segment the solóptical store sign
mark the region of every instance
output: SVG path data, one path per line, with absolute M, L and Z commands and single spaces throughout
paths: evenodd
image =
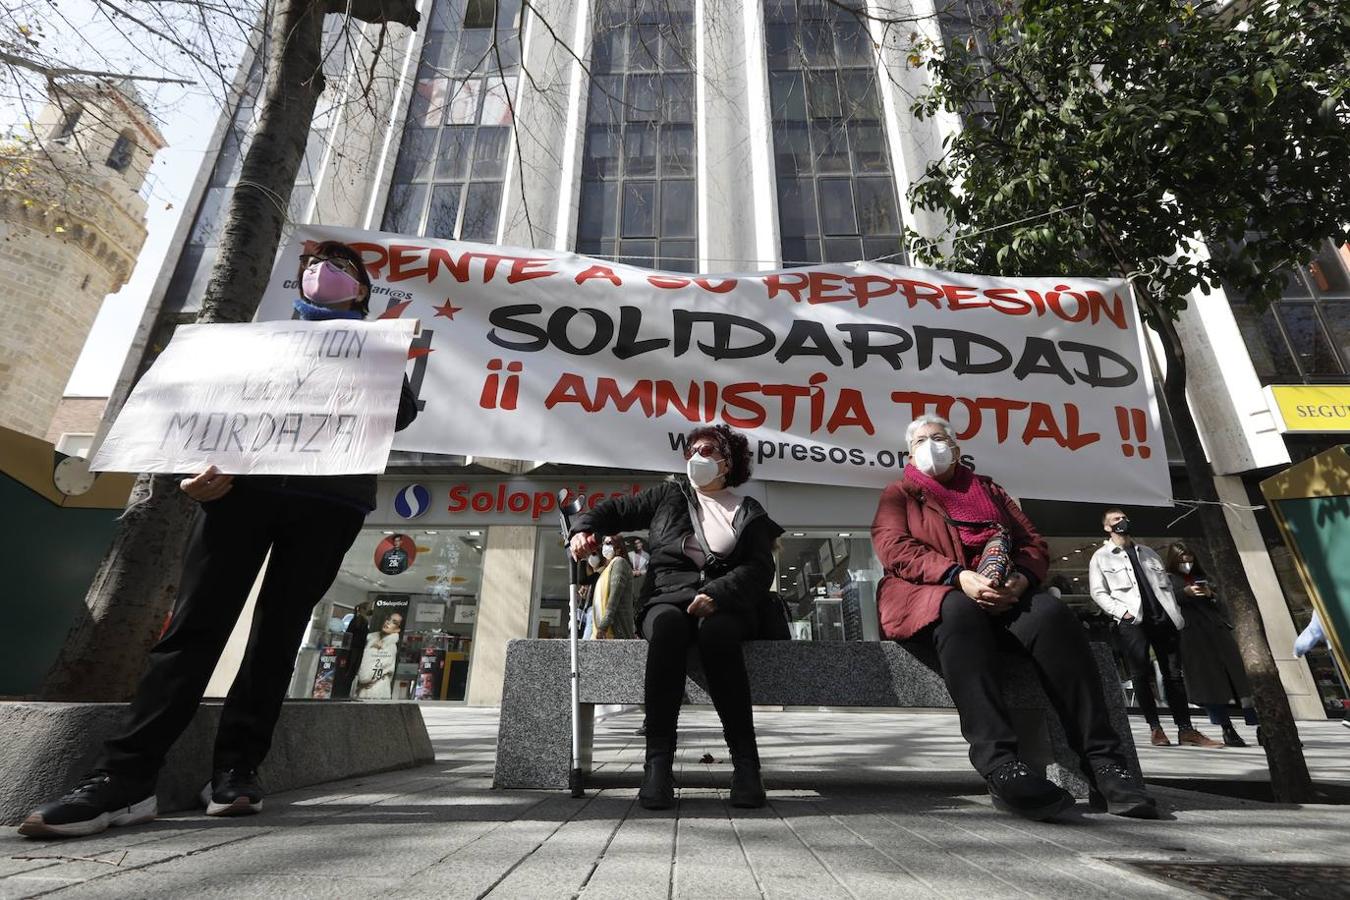
M 645 480 L 597 481 L 583 479 L 550 481 L 523 479 L 421 478 L 402 481 L 392 477 L 381 478 L 376 509 L 369 518 L 373 522 L 406 522 L 405 508 L 410 486 L 420 487 L 429 497 L 427 508 L 417 516 L 416 527 L 510 524 L 556 526 L 557 495 L 560 488 L 585 495 L 587 507 L 591 507 L 608 498 L 632 495 L 661 481 L 658 475 Z

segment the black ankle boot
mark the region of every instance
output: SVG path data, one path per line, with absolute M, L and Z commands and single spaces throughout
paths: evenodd
M 766 800 L 766 793 L 762 783 L 760 762 L 755 735 L 752 731 L 744 735 L 731 735 L 724 732 L 733 765 L 733 772 L 729 797 L 729 802 L 733 807 L 750 809 L 764 807 Z
M 672 808 L 675 804 L 675 785 L 673 773 L 674 749 L 674 741 L 660 741 L 654 742 L 649 739 L 646 752 L 643 777 L 638 796 L 639 802 L 644 809 L 653 810 L 663 810 Z
M 757 756 L 732 756 L 733 770 L 729 799 L 732 807 L 750 809 L 761 808 L 766 804 L 766 794 L 761 777 L 760 763 Z

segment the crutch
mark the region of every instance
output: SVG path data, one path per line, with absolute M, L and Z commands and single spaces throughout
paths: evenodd
M 584 508 L 584 494 L 578 494 L 568 502 L 569 489 L 559 489 L 557 500 L 563 538 L 569 565 L 569 620 L 571 711 L 572 724 L 571 747 L 571 764 L 568 780 L 572 798 L 584 798 L 581 762 L 580 710 L 578 644 L 579 589 L 582 577 L 581 561 L 573 558 L 570 549 L 571 519 Z

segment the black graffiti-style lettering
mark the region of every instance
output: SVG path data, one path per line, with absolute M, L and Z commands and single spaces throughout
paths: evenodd
M 585 308 L 559 307 L 550 317 L 548 323 L 548 339 L 559 349 L 571 355 L 584 356 L 594 355 L 609 345 L 614 333 L 614 325 L 609 316 L 602 310 L 594 308 Z M 589 341 L 580 345 L 573 342 L 569 332 L 569 327 L 573 320 L 580 315 L 585 315 L 591 319 L 593 327 Z
M 618 336 L 612 351 L 616 358 L 623 360 L 645 353 L 663 349 L 671 344 L 670 338 L 651 338 L 644 340 L 637 340 L 642 320 L 642 311 L 636 306 L 621 306 L 620 311 L 620 320 L 618 330 Z
M 487 335 L 487 339 L 492 343 L 505 349 L 520 352 L 538 352 L 547 348 L 550 341 L 549 333 L 545 329 L 530 321 L 526 321 L 523 317 L 538 315 L 543 311 L 539 304 L 515 304 L 494 308 L 489 315 L 489 323 L 493 326 Z M 528 336 L 529 340 L 511 341 L 499 334 L 499 330 Z
M 1087 372 L 1074 369 L 1074 373 L 1081 381 L 1094 387 L 1121 387 L 1134 383 L 1138 378 L 1138 371 L 1129 360 L 1112 350 L 1094 345 L 1071 341 L 1062 341 L 1058 344 L 1065 352 L 1081 354 L 1087 367 Z M 1121 373 L 1114 376 L 1105 376 L 1102 372 L 1102 359 L 1111 361 L 1121 368 Z
M 954 357 L 937 356 L 938 362 L 957 374 L 991 374 L 1005 371 L 1012 363 L 1012 353 L 1000 343 L 989 337 L 959 330 L 931 328 L 924 326 L 915 326 L 913 330 L 918 356 L 918 368 L 925 369 L 930 368 L 938 342 L 948 342 Z M 995 358 L 977 362 L 971 354 L 977 347 L 993 352 Z
M 798 356 L 815 356 L 824 357 L 837 366 L 843 366 L 843 360 L 838 350 L 832 343 L 823 323 L 813 320 L 795 319 L 789 332 L 775 354 L 775 358 L 781 363 Z
M 697 347 L 712 359 L 741 359 L 752 358 L 768 353 L 776 342 L 774 332 L 766 326 L 754 320 L 726 313 L 705 312 L 677 309 L 672 312 L 675 331 L 674 356 L 678 357 L 687 352 L 696 326 L 700 324 L 712 326 L 713 343 L 708 344 L 698 340 Z M 758 340 L 751 343 L 732 346 L 735 329 L 740 329 L 753 334 Z
M 1060 356 L 1054 342 L 1044 338 L 1030 337 L 1026 339 L 1024 350 L 1014 370 L 1014 377 L 1020 381 L 1032 374 L 1047 374 L 1059 377 L 1067 384 L 1074 384 L 1073 378 Z
M 801 357 L 825 361 L 836 367 L 859 369 L 875 359 L 896 371 L 903 370 L 907 355 L 919 371 L 942 368 L 959 375 L 985 375 L 1009 372 L 1020 382 L 1034 375 L 1047 376 L 1066 383 L 1115 388 L 1138 382 L 1138 368 L 1118 352 L 1091 344 L 1032 336 L 1010 346 L 988 335 L 961 330 L 918 325 L 908 329 L 895 325 L 875 323 L 837 323 L 831 326 L 815 319 L 794 319 L 784 337 L 759 320 L 723 312 L 676 309 L 669 311 L 668 332 L 661 327 L 662 318 L 644 334 L 644 311 L 634 306 L 621 307 L 617 318 L 602 309 L 559 307 L 542 323 L 543 308 L 538 304 L 515 304 L 496 308 L 488 315 L 492 327 L 486 336 L 492 344 L 514 352 L 540 352 L 552 346 L 572 356 L 591 356 L 609 348 L 616 358 L 624 360 L 650 353 L 665 352 L 676 359 L 694 350 L 713 360 L 749 359 L 769 355 L 782 364 Z M 583 315 L 591 321 L 594 330 L 579 343 L 573 321 Z
M 852 365 L 855 370 L 865 364 L 869 356 L 878 356 L 895 370 L 903 369 L 902 354 L 913 347 L 913 339 L 907 331 L 897 326 L 850 323 L 836 325 L 836 328 L 846 334 L 844 345 L 851 353 Z M 873 344 L 872 339 L 873 334 L 883 334 L 896 338 L 895 342 L 879 345 Z

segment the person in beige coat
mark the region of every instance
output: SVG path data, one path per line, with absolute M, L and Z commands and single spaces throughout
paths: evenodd
M 1133 678 L 1137 702 L 1150 727 L 1152 744 L 1163 747 L 1172 744 L 1161 725 L 1153 690 L 1153 670 L 1149 658 L 1150 648 L 1157 659 L 1170 712 L 1178 731 L 1179 744 L 1206 747 L 1223 747 L 1221 743 L 1202 734 L 1193 726 L 1180 656 L 1180 631 L 1186 625 L 1173 591 L 1171 580 L 1159 555 L 1149 547 L 1137 544 L 1130 536 L 1130 520 L 1123 510 L 1109 507 L 1103 514 L 1102 527 L 1108 536 L 1102 547 L 1094 553 L 1089 566 L 1090 593 L 1096 604 L 1114 620 L 1117 646 Z

